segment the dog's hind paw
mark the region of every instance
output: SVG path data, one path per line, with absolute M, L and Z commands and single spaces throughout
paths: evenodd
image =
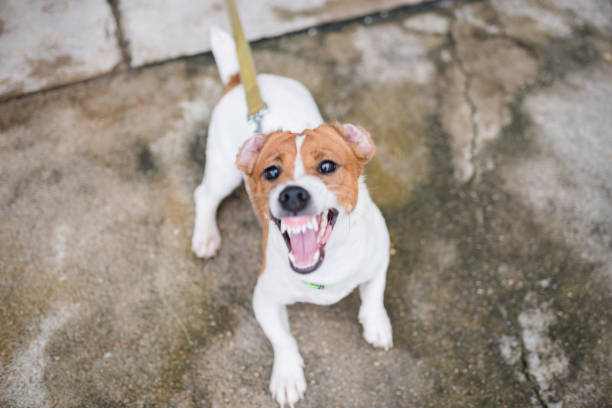
M 195 231 L 192 240 L 192 250 L 195 254 L 197 256 L 201 258 L 209 258 L 215 255 L 220 247 L 221 243 L 221 239 L 220 235 L 218 231 L 213 231 L 205 234 L 197 231 Z
M 298 360 L 290 358 L 280 361 L 275 358 L 275 362 L 270 383 L 270 390 L 273 396 L 282 408 L 286 405 L 293 407 L 296 402 L 302 398 L 307 387 L 302 368 L 301 356 Z
M 375 314 L 368 314 L 368 315 L 360 313 L 359 319 L 363 327 L 363 336 L 367 342 L 378 348 L 383 348 L 386 350 L 390 349 L 393 345 L 392 336 L 392 328 L 386 311 L 384 309 L 380 312 Z

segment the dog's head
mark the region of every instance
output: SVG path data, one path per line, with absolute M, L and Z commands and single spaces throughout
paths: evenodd
M 246 141 L 239 151 L 236 162 L 238 167 L 246 176 L 248 187 L 256 213 L 262 222 L 270 218 L 277 226 L 287 245 L 290 266 L 298 273 L 306 274 L 314 271 L 322 264 L 325 254 L 324 249 L 338 219 L 351 213 L 357 204 L 360 177 L 364 166 L 375 153 L 375 145 L 367 132 L 361 128 L 350 124 L 332 124 L 305 131 L 299 134 L 279 130 L 267 135 L 256 135 Z

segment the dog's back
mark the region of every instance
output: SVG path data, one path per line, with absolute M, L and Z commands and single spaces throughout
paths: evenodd
M 214 25 L 210 31 L 211 47 L 221 79 L 226 88 L 226 92 L 213 111 L 209 131 L 209 143 L 220 134 L 225 138 L 235 139 L 231 153 L 234 158 L 238 148 L 248 137 L 252 136 L 253 129 L 248 126 L 246 102 L 243 85 L 232 80 L 239 71 L 238 57 L 236 51 L 235 42 L 229 34 Z M 324 122 L 310 93 L 301 83 L 292 79 L 268 74 L 259 74 L 257 80 L 262 96 L 267 108 L 262 124 L 263 134 L 278 130 L 284 130 L 296 132 L 309 128 L 314 128 Z

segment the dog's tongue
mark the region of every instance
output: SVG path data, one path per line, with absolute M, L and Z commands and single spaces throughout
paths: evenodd
M 295 266 L 307 266 L 313 263 L 313 261 L 318 250 L 317 235 L 318 231 L 308 228 L 307 228 L 302 232 L 289 234 L 291 245 L 291 253 L 293 256 Z M 299 217 L 293 217 L 285 218 L 284 220 L 287 225 L 294 228 L 298 228 L 311 222 L 311 220 L 317 216 L 303 216 Z

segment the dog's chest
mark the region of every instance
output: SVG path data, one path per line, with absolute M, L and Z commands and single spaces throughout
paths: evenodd
M 301 287 L 297 292 L 298 299 L 297 302 L 306 302 L 321 305 L 328 305 L 336 303 L 348 295 L 357 287 L 359 282 L 355 279 L 349 279 L 349 280 L 326 286 L 319 288 L 319 284 L 308 282 L 302 282 Z
M 368 268 L 361 268 L 357 262 L 341 267 L 324 264 L 319 272 L 312 275 L 299 275 L 294 272 L 283 262 L 282 258 L 278 258 L 276 267 L 270 264 L 260 279 L 265 280 L 265 286 L 269 288 L 274 296 L 284 303 L 289 304 L 300 302 L 306 302 L 321 305 L 328 305 L 336 303 L 349 294 L 361 283 L 368 278 L 367 274 Z

